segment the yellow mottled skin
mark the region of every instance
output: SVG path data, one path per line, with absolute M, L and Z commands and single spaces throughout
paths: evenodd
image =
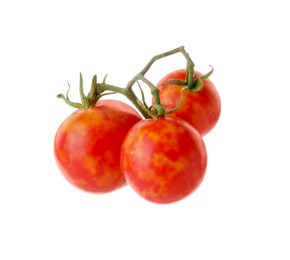
M 152 202 L 163 203 L 170 203 L 184 198 L 196 189 L 202 181 L 205 172 L 207 159 L 205 146 L 201 137 L 195 129 L 183 120 L 171 118 L 161 118 L 159 119 L 145 120 L 139 123 L 132 128 L 124 142 L 122 148 L 123 152 L 121 157 L 122 167 L 128 182 L 138 194 Z
M 95 107 L 75 111 L 60 126 L 55 136 L 54 149 L 56 161 L 62 173 L 71 183 L 85 191 L 97 193 L 109 192 L 119 188 L 126 184 L 125 179 L 120 167 L 120 149 L 125 136 L 131 127 L 141 120 L 140 115 L 130 106 L 122 102 L 115 100 L 100 100 Z

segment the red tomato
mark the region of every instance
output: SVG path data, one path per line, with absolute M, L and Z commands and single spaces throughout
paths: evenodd
M 162 204 L 175 202 L 184 198 L 196 190 L 201 183 L 205 174 L 207 162 L 207 154 L 205 145 L 199 133 L 189 124 L 185 121 L 177 118 L 165 117 L 166 118 L 150 119 L 141 121 L 132 127 L 124 140 L 121 151 L 121 166 L 128 184 L 142 197 L 149 201 Z
M 60 126 L 56 134 L 54 144 L 54 149 L 56 161 L 61 171 L 67 180 L 75 186 L 85 191 L 97 193 L 101 193 L 108 192 L 121 187 L 126 184 L 124 176 L 121 171 L 120 166 L 120 151 L 122 142 L 130 128 L 141 119 L 140 115 L 130 106 L 122 102 L 114 100 L 99 100 L 95 107 L 78 110 L 69 116 Z
M 190 90 L 183 90 L 183 102 L 177 111 L 168 114 L 168 116 L 177 117 L 184 119 L 192 125 L 199 131 L 202 136 L 206 135 L 209 131 L 213 129 L 217 122 L 220 116 L 221 110 L 221 104 L 220 97 L 213 83 L 208 78 L 203 81 L 203 88 L 199 91 L 195 92 Z M 186 77 L 186 69 L 183 69 L 172 72 L 161 79 L 157 86 L 160 90 L 160 102 L 164 105 L 166 110 L 174 109 L 178 104 L 180 100 L 181 96 L 181 89 L 184 87 L 177 85 L 166 85 L 166 83 L 172 80 L 180 80 L 185 81 Z M 202 76 L 202 74 L 196 71 L 193 73 L 196 75 Z

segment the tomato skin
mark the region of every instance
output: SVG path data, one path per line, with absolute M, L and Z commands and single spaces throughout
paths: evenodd
M 141 121 L 132 127 L 124 140 L 121 151 L 121 166 L 128 184 L 142 197 L 149 201 L 161 204 L 172 203 L 183 199 L 196 190 L 201 183 L 205 174 L 207 162 L 207 154 L 205 145 L 199 133 L 189 124 L 183 120 L 177 118 L 165 117 L 166 118 L 150 119 Z
M 182 104 L 177 111 L 168 114 L 168 116 L 177 117 L 184 119 L 196 128 L 203 137 L 214 128 L 219 119 L 221 111 L 221 102 L 220 97 L 214 85 L 208 77 L 207 79 L 203 80 L 204 87 L 200 91 L 194 92 L 190 90 L 183 90 L 183 95 L 184 99 Z M 172 80 L 180 80 L 185 81 L 186 77 L 186 69 L 182 69 L 170 73 L 160 80 L 157 86 L 160 90 L 160 102 L 164 105 L 166 110 L 174 109 L 178 104 L 180 100 L 181 96 L 181 92 L 182 86 L 174 85 L 166 85 L 166 83 Z M 200 72 L 195 71 L 194 74 L 195 75 L 203 76 Z
M 54 152 L 57 165 L 64 176 L 70 183 L 84 191 L 96 193 L 102 193 L 109 192 L 122 187 L 126 184 L 125 178 L 120 169 L 120 151 L 123 140 L 131 127 L 141 120 L 141 116 L 130 106 L 122 102 L 115 100 L 99 100 L 95 107 L 75 111 L 61 124 L 55 136 L 54 145 Z

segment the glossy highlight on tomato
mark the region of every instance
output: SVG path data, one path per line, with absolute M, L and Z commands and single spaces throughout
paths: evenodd
M 123 186 L 127 183 L 120 168 L 120 151 L 122 143 L 127 133 L 132 126 L 141 120 L 140 115 L 130 106 L 120 101 L 114 100 L 99 100 L 94 107 L 83 109 L 78 109 L 66 119 L 60 126 L 55 136 L 54 145 L 54 152 L 56 161 L 59 168 L 62 173 L 69 182 L 75 186 L 87 192 L 100 193 L 110 192 Z
M 219 94 L 211 80 L 207 78 L 203 80 L 203 88 L 199 91 L 194 91 L 189 89 L 185 89 L 182 91 L 183 101 L 179 109 L 167 115 L 167 116 L 178 117 L 185 120 L 196 128 L 203 137 L 214 128 L 219 119 L 221 111 L 221 102 Z M 177 80 L 185 81 L 186 77 L 186 69 L 181 69 L 170 73 L 160 80 L 157 86 L 160 91 L 160 102 L 164 105 L 166 110 L 170 110 L 174 108 L 178 105 L 181 98 L 181 90 L 183 86 L 172 84 L 165 84 L 170 81 Z M 195 77 L 203 75 L 199 72 L 195 71 L 194 73 Z
M 140 196 L 149 201 L 162 204 L 176 202 L 188 196 L 198 188 L 204 178 L 207 162 L 207 154 L 204 142 L 198 131 L 185 121 L 177 118 L 167 117 L 162 118 L 142 120 L 132 127 L 128 133 L 123 143 L 121 151 L 121 167 L 128 183 Z

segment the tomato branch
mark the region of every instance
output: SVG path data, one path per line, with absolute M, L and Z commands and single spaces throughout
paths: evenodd
M 189 55 L 185 50 L 183 46 L 174 49 L 157 55 L 153 57 L 141 71 L 132 79 L 128 82 L 126 87 L 120 87 L 108 84 L 105 82 L 106 76 L 102 83 L 97 83 L 97 79 L 96 75 L 92 78 L 91 90 L 86 97 L 83 90 L 83 81 L 82 74 L 80 74 L 80 84 L 79 88 L 81 100 L 81 103 L 75 103 L 70 101 L 67 95 L 60 94 L 56 97 L 62 98 L 68 104 L 74 107 L 79 109 L 86 108 L 94 106 L 99 99 L 105 95 L 116 93 L 122 94 L 130 100 L 143 116 L 145 118 L 151 118 L 155 116 L 160 117 L 166 114 L 164 107 L 160 102 L 159 89 L 144 76 L 149 70 L 154 63 L 160 59 L 179 53 L 183 54 L 187 62 L 186 69 L 186 82 L 178 82 L 185 86 L 185 85 L 189 88 L 194 88 L 196 81 L 203 80 L 201 79 L 194 80 L 194 64 Z M 154 102 L 155 111 L 150 110 L 145 102 L 144 94 L 141 88 L 142 100 L 141 102 L 136 95 L 133 90 L 133 85 L 140 80 L 144 82 L 150 89 Z M 177 106 L 179 107 L 181 103 Z
M 181 53 L 184 57 L 186 59 L 187 63 L 186 67 L 187 75 L 186 81 L 188 86 L 193 86 L 194 63 L 193 62 L 189 55 L 185 50 L 184 46 L 180 46 L 180 47 L 174 49 L 157 55 L 152 58 L 148 63 L 133 79 L 129 81 L 127 87 L 130 87 L 139 79 L 140 75 L 145 76 L 145 75 L 154 63 L 160 59 L 173 55 L 177 53 Z
M 124 95 L 127 99 L 133 103 L 133 104 L 139 111 L 143 116 L 145 118 L 151 118 L 150 112 L 148 111 L 147 106 L 140 101 L 134 92 L 130 86 L 130 88 L 124 87 L 125 88 L 115 86 L 113 85 L 107 84 L 103 82 L 104 83 L 97 84 L 98 89 L 100 93 L 102 93 L 106 91 L 110 91 Z

